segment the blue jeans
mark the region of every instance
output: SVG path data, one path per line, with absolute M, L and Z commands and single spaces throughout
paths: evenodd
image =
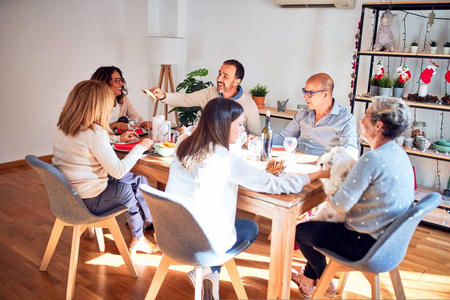
M 372 236 L 347 229 L 344 223 L 337 223 L 313 221 L 297 224 L 296 231 L 296 241 L 302 253 L 307 260 L 304 272 L 305 276 L 314 280 L 321 277 L 327 264 L 325 256 L 312 247 L 322 247 L 332 251 L 348 259 L 356 261 L 362 258 L 369 250 L 376 241 Z
M 236 218 L 235 222 L 236 234 L 236 241 L 234 245 L 226 253 L 232 253 L 237 254 L 241 252 L 246 250 L 257 237 L 259 230 L 257 223 L 252 220 L 240 218 Z M 220 272 L 221 266 L 212 266 L 211 269 L 213 272 L 216 271 Z M 241 245 L 241 243 L 246 240 L 251 242 L 243 248 Z
M 110 210 L 120 205 L 124 205 L 129 208 L 126 213 L 127 217 L 127 221 L 131 231 L 133 238 L 138 238 L 143 237 L 144 219 L 151 218 L 148 206 L 139 188 L 138 187 L 140 183 L 147 183 L 147 181 L 144 177 L 136 175 L 132 173 L 127 173 L 123 178 L 119 179 L 108 176 L 108 184 L 106 188 L 102 193 L 95 197 L 82 199 L 90 212 L 97 215 Z

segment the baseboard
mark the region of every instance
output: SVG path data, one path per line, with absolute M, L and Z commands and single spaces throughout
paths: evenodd
M 4 163 L 0 163 L 0 170 L 3 169 L 11 168 L 20 166 L 27 165 L 27 163 L 25 159 L 23 159 L 21 160 L 13 161 Z M 43 155 L 45 156 L 40 156 L 39 159 L 46 162 L 51 162 L 53 155 Z

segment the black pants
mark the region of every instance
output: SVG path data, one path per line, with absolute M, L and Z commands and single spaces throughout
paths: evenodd
M 367 234 L 363 234 L 346 228 L 344 223 L 336 223 L 313 221 L 297 224 L 296 231 L 296 241 L 301 251 L 307 260 L 305 268 L 304 275 L 309 278 L 314 280 L 320 278 L 327 264 L 326 264 L 326 257 L 312 247 L 322 247 L 330 250 L 348 259 L 356 261 L 362 258 L 369 250 L 376 241 L 374 238 Z

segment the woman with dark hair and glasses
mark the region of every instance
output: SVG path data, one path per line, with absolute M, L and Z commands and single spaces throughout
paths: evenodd
M 144 121 L 144 120 L 134 107 L 132 103 L 127 97 L 128 91 L 126 87 L 126 82 L 120 69 L 114 66 L 104 66 L 97 69 L 91 77 L 91 80 L 96 80 L 104 82 L 109 86 L 115 95 L 116 99 L 114 107 L 110 117 L 109 122 L 111 129 L 117 129 L 124 132 L 128 130 L 128 121 L 131 120 L 135 122 L 142 128 L 149 130 L 152 126 L 151 121 Z
M 183 198 L 189 205 L 198 208 L 193 210 L 194 217 L 198 222 L 214 248 L 218 251 L 228 252 L 245 240 L 253 241 L 258 235 L 258 226 L 254 221 L 245 219 L 236 219 L 236 212 L 237 196 L 239 185 L 256 191 L 276 194 L 285 193 L 297 193 L 301 191 L 303 186 L 323 175 L 324 170 L 309 174 L 288 174 L 278 177 L 252 166 L 242 159 L 229 152 L 229 145 L 234 143 L 240 133 L 244 131 L 244 111 L 242 106 L 238 103 L 225 98 L 214 98 L 206 104 L 196 129 L 189 137 L 181 136 L 176 148 L 170 170 L 166 192 Z M 211 267 L 203 271 L 203 281 L 205 292 L 209 296 L 205 299 L 219 299 L 219 267 Z M 191 271 L 188 276 L 195 281 L 195 272 Z

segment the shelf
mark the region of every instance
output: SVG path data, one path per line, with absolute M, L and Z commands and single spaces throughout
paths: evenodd
M 259 114 L 260 116 L 264 116 L 266 115 L 266 111 L 270 111 L 271 117 L 276 118 L 288 120 L 292 120 L 295 115 L 298 112 L 295 110 L 287 110 L 284 112 L 278 112 L 277 108 L 269 107 L 264 107 L 266 108 L 259 109 Z
M 442 105 L 433 103 L 417 102 L 403 99 L 408 106 L 414 108 L 418 108 L 431 110 L 446 111 L 450 112 L 450 105 Z M 374 97 L 369 97 L 361 95 L 357 95 L 354 100 L 358 102 L 363 102 L 370 103 Z
M 450 207 L 448 203 L 447 204 L 443 198 L 441 202 L 437 208 L 433 210 L 429 213 L 423 218 L 423 222 L 431 225 L 436 226 L 447 229 L 450 229 L 450 212 L 449 214 Z M 441 191 L 419 186 L 415 191 L 415 203 L 421 199 L 428 194 L 434 192 L 442 193 Z
M 445 10 L 450 8 L 450 1 L 440 1 L 430 2 L 399 2 L 397 3 L 379 2 L 363 3 L 362 6 L 363 9 L 367 8 L 371 9 L 380 10 L 388 10 L 386 9 L 395 10 Z
M 415 148 L 411 149 L 402 148 L 410 155 L 422 157 L 426 158 L 430 158 L 438 160 L 446 161 L 450 161 L 450 154 L 446 154 L 444 153 L 438 152 L 437 153 L 435 149 L 429 149 L 424 152 L 420 151 Z M 361 152 L 363 152 L 365 146 L 366 147 L 370 148 L 369 144 L 366 142 L 360 141 L 360 146 L 362 147 Z
M 399 57 L 422 58 L 426 58 L 445 59 L 450 59 L 450 55 L 435 53 L 437 54 L 423 53 L 419 53 L 397 52 L 377 51 L 373 51 L 365 50 L 363 51 L 359 51 L 358 53 L 359 55 L 368 56 L 380 56 Z

